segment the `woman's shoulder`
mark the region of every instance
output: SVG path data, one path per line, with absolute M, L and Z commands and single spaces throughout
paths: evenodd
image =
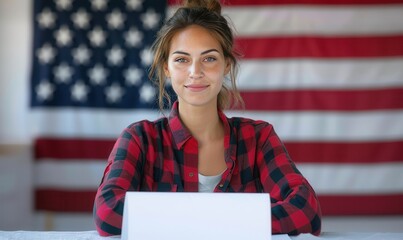
M 126 130 L 132 132 L 136 132 L 137 134 L 143 132 L 148 132 L 159 131 L 167 128 L 168 120 L 166 117 L 162 117 L 155 120 L 148 120 L 146 119 L 134 122 L 130 124 L 126 127 Z
M 266 121 L 262 120 L 255 119 L 244 117 L 232 117 L 227 119 L 231 127 L 238 129 L 252 128 L 256 130 L 257 131 L 268 128 L 270 129 L 273 128 L 272 124 Z
M 229 123 L 234 134 L 243 138 L 247 137 L 251 137 L 263 142 L 269 139 L 272 141 L 278 141 L 279 138 L 275 130 L 273 125 L 269 122 L 262 120 L 258 120 L 249 118 L 241 117 L 233 117 L 228 119 Z

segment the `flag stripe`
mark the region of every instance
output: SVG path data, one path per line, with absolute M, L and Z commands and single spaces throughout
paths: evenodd
M 50 189 L 36 189 L 34 197 L 35 199 L 35 210 L 42 210 L 60 212 L 92 212 L 96 191 L 92 189 L 90 190 L 72 190 Z
M 401 162 L 403 159 L 403 140 L 399 141 L 363 142 L 310 142 L 306 141 L 298 142 L 285 142 L 286 147 L 293 160 L 298 163 L 331 163 L 360 163 Z M 107 140 L 93 139 L 73 139 L 43 138 L 37 140 L 36 144 L 35 157 L 36 161 L 66 161 L 66 159 L 71 159 L 76 162 L 85 161 L 100 161 L 105 162 L 115 141 L 112 139 Z
M 77 139 L 55 138 L 39 138 L 35 140 L 34 151 L 35 159 L 40 160 L 44 158 L 50 158 L 63 160 L 68 159 L 77 159 L 76 161 L 88 160 L 89 159 L 104 159 L 108 157 L 112 149 L 115 140 L 109 139 Z
M 403 139 L 403 110 L 346 112 L 320 111 L 276 111 L 272 112 L 258 111 L 241 111 L 226 111 L 228 117 L 238 116 L 266 121 L 273 124 L 277 132 L 283 141 L 344 141 L 348 142 L 357 141 L 368 141 L 399 140 Z M 78 138 L 101 139 L 109 138 L 116 139 L 123 129 L 133 122 L 148 119 L 157 119 L 160 115 L 157 111 L 148 110 L 116 111 L 112 114 L 107 110 L 73 109 L 56 109 L 52 111 L 45 111 L 37 109 L 32 112 L 31 119 L 37 123 L 36 129 L 33 129 L 33 135 L 37 138 Z M 78 127 L 73 119 L 74 119 L 81 119 Z
M 363 35 L 388 34 L 394 35 L 403 32 L 403 25 L 399 23 L 403 22 L 403 5 L 392 6 L 344 6 L 346 7 L 300 6 L 274 7 L 270 6 L 244 7 L 240 8 L 232 7 L 224 8 L 223 13 L 229 16 L 235 27 L 237 36 L 241 37 L 252 36 L 250 37 L 287 36 L 332 36 L 336 35 L 347 36 L 359 36 Z M 381 15 L 383 21 L 378 21 Z
M 96 189 L 101 181 L 107 160 L 104 158 L 97 160 L 88 160 L 84 161 L 75 159 L 69 159 L 67 158 L 63 160 L 55 161 L 52 159 L 44 159 L 36 163 L 34 170 L 36 176 L 34 183 L 35 187 L 40 188 L 56 188 L 73 190 L 76 189 Z M 63 168 L 63 172 L 59 170 Z
M 140 121 L 146 119 L 156 119 L 162 116 L 156 110 L 146 109 L 121 110 L 99 109 L 85 109 L 63 108 L 55 108 L 53 109 L 33 109 L 30 116 L 36 124 L 31 130 L 34 138 L 49 137 L 58 137 L 62 138 L 66 137 L 87 138 L 91 139 L 96 138 L 109 138 L 116 139 L 124 128 L 136 121 Z
M 369 194 L 367 195 L 362 195 L 358 196 L 352 195 L 319 195 L 319 201 L 321 205 L 322 214 L 327 216 L 338 215 L 403 215 L 403 194 L 383 195 L 377 195 Z
M 285 142 L 286 147 L 293 160 L 298 163 L 323 163 L 323 162 L 336 164 L 351 163 L 379 163 L 402 162 L 403 158 L 403 140 L 399 141 L 366 142 L 309 142 L 305 141 L 301 142 Z
M 338 164 L 323 163 L 319 164 L 315 163 L 297 163 L 298 168 L 311 184 L 318 194 L 331 194 L 335 195 L 352 194 L 358 195 L 365 194 L 390 194 L 403 193 L 403 178 L 400 176 L 403 171 L 403 162 L 396 162 L 394 163 L 376 163 L 366 164 L 362 163 L 358 164 Z
M 346 36 L 329 37 L 315 36 L 270 37 L 245 37 L 237 38 L 236 43 L 240 51 L 244 53 L 243 58 L 248 59 L 284 58 L 358 58 L 381 57 L 390 57 L 403 56 L 403 35 L 395 36 L 356 36 L 352 37 Z
M 297 90 L 293 91 L 289 90 L 277 91 L 245 91 L 241 93 L 244 100 L 246 109 L 251 110 L 285 111 L 294 110 L 294 111 L 309 110 L 345 111 L 361 111 L 372 110 L 395 109 L 403 109 L 403 89 L 394 88 L 390 89 L 382 89 L 378 90 L 374 89 L 367 90 L 350 90 L 346 91 L 340 90 L 328 90 L 324 89 L 306 90 Z
M 403 111 L 392 110 L 394 111 L 377 111 L 355 112 L 307 111 L 298 112 L 294 111 L 272 112 L 259 111 L 237 112 L 229 112 L 229 116 L 242 116 L 266 121 L 273 124 L 277 132 L 283 141 L 339 141 L 351 142 L 358 141 L 375 141 L 398 140 L 403 139 L 403 124 L 401 124 L 403 117 Z
M 261 59 L 257 60 L 242 60 L 240 70 L 238 81 L 238 86 L 241 91 L 248 90 L 266 90 L 289 89 L 338 89 L 342 90 L 380 88 L 399 87 L 403 87 L 403 82 L 401 76 L 403 76 L 403 58 L 379 58 L 377 59 L 356 59 L 352 60 L 348 59 L 273 59 L 265 60 Z

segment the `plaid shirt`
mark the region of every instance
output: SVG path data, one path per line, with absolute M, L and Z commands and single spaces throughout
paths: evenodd
M 154 122 L 146 121 L 137 122 L 125 129 L 115 144 L 108 161 L 101 184 L 97 191 L 94 208 L 94 216 L 97 229 L 100 235 L 104 236 L 121 234 L 121 229 L 124 199 L 126 191 L 145 191 L 198 192 L 198 146 L 197 142 L 182 123 L 178 115 L 178 104 L 176 101 L 168 118 L 162 118 Z M 272 232 L 293 234 L 306 233 L 320 234 L 321 216 L 320 207 L 314 191 L 310 185 L 297 169 L 291 160 L 284 146 L 269 123 L 242 118 L 227 118 L 223 113 L 219 112 L 225 131 L 224 145 L 227 168 L 214 192 L 270 192 L 272 213 Z

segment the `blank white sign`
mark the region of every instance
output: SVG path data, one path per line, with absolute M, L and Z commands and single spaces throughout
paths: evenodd
M 182 240 L 209 240 L 220 239 L 243 240 L 247 239 L 260 240 L 271 240 L 271 217 L 270 198 L 268 193 L 206 193 L 152 192 L 127 192 L 125 199 L 122 232 L 122 239 L 155 240 L 171 239 Z

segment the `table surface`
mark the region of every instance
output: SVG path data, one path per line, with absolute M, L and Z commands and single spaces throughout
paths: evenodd
M 113 240 L 120 239 L 120 236 L 106 237 L 100 237 L 96 231 L 81 231 L 77 232 L 57 231 L 52 231 L 48 232 L 44 231 L 0 231 L 0 240 L 23 240 L 27 239 L 32 240 L 97 240 L 104 240 L 109 239 Z M 303 234 L 296 236 L 290 236 L 290 239 L 297 240 L 318 240 L 322 239 L 341 240 L 349 239 L 366 240 L 403 240 L 403 233 L 350 233 L 328 232 L 324 232 L 318 237 L 308 234 Z M 276 236 L 272 239 L 275 240 Z

